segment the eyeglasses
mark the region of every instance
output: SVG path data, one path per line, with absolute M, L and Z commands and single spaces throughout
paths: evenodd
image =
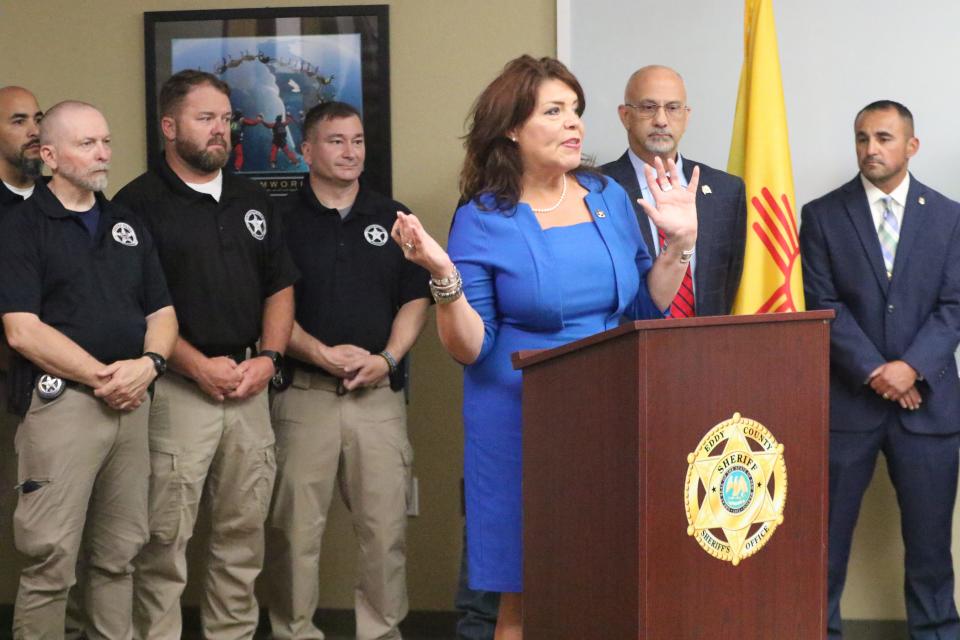
M 679 102 L 671 102 L 663 104 L 650 101 L 645 101 L 638 104 L 625 103 L 624 105 L 637 111 L 637 116 L 642 119 L 653 119 L 662 107 L 668 118 L 673 119 L 678 119 L 684 115 L 690 110 L 689 107 Z

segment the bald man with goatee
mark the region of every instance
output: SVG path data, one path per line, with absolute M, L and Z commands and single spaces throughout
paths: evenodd
M 32 196 L 2 217 L 0 231 L 0 314 L 10 347 L 21 355 L 12 365 L 11 381 L 33 381 L 13 389 L 14 409 L 23 417 L 16 431 L 17 503 L 13 524 L 15 544 L 25 559 L 14 609 L 13 636 L 14 640 L 63 639 L 67 593 L 75 583 L 75 568 L 83 540 L 85 559 L 86 636 L 91 640 L 132 638 L 133 560 L 148 537 L 148 483 L 150 464 L 147 429 L 150 401 L 147 389 L 163 370 L 177 336 L 177 322 L 154 245 L 144 225 L 130 211 L 104 198 L 111 156 L 109 127 L 100 111 L 85 103 L 68 101 L 51 108 L 39 129 L 40 156 L 53 174 L 48 185 L 38 181 Z
M 673 68 L 657 65 L 640 68 L 630 76 L 625 89 L 624 103 L 618 107 L 618 113 L 627 135 L 629 148 L 619 159 L 602 166 L 601 170 L 622 185 L 629 194 L 650 254 L 659 256 L 663 243 L 656 227 L 643 211 L 639 200 L 652 201 L 643 172 L 644 165 L 653 166 L 655 158 L 660 157 L 666 166 L 668 159 L 677 162 L 682 186 L 686 186 L 695 166 L 700 166 L 700 180 L 696 201 L 699 230 L 694 254 L 679 292 L 671 307 L 671 316 L 678 317 L 730 314 L 738 287 L 743 266 L 746 232 L 746 207 L 745 186 L 741 179 L 681 155 L 678 148 L 691 114 L 682 77 Z
M 32 194 L 35 180 L 41 175 L 42 162 L 40 158 L 39 127 L 43 114 L 34 95 L 25 88 L 14 86 L 0 87 L 0 183 L 0 215 L 13 206 L 21 202 Z
M 39 177 L 42 165 L 39 155 L 39 125 L 42 114 L 36 99 L 30 91 L 18 86 L 0 87 L 0 221 L 7 212 L 32 194 L 35 180 Z M 2 332 L 0 330 L 0 483 L 4 486 L 16 485 L 16 460 L 14 454 L 14 436 L 18 418 L 8 411 L 8 375 L 10 351 Z M 13 542 L 8 524 L 12 515 L 14 501 L 9 498 L 0 501 L 0 521 L 4 526 L 0 538 L 0 557 L 13 553 Z
M 0 220 L 6 212 L 32 195 L 35 181 L 40 177 L 43 164 L 40 158 L 39 127 L 43 114 L 34 95 L 26 89 L 16 86 L 0 87 Z M 10 356 L 6 342 L 0 335 L 0 429 L 4 430 L 2 438 L 9 432 L 6 407 L 7 391 L 6 373 Z

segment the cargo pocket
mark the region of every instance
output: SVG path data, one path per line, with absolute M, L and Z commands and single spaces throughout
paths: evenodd
M 151 440 L 150 447 L 151 472 L 149 494 L 149 525 L 151 537 L 164 544 L 174 543 L 178 535 L 183 511 L 184 495 L 183 480 L 178 467 L 180 449 L 168 443 Z
M 16 549 L 30 558 L 49 557 L 53 552 L 57 543 L 62 526 L 61 510 L 62 494 L 58 485 L 54 483 L 52 478 L 44 476 L 31 476 L 17 484 L 18 499 L 13 518 L 14 541 Z
M 36 414 L 46 406 L 34 393 L 34 402 L 28 415 L 18 426 L 13 443 L 17 454 L 17 501 L 13 516 L 13 529 L 15 546 L 22 553 L 33 558 L 48 557 L 63 538 L 64 523 L 68 516 L 63 506 L 65 498 L 64 491 L 69 479 L 63 477 L 62 457 L 57 450 L 58 425 Z
M 276 458 L 275 445 L 272 443 L 258 451 L 258 460 L 255 470 L 256 477 L 253 486 L 254 499 L 260 523 L 266 522 L 269 511 L 269 506 L 272 495 L 276 472 Z

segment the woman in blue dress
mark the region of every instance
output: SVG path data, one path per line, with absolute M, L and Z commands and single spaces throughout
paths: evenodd
M 440 339 L 452 357 L 464 364 L 465 477 L 469 584 L 472 589 L 502 592 L 496 640 L 521 639 L 522 601 L 521 498 L 521 374 L 511 367 L 510 354 L 516 350 L 550 348 L 612 328 L 626 318 L 661 318 L 676 294 L 695 246 L 697 170 L 684 190 L 672 161 L 646 176 L 657 207 L 642 202 L 647 213 L 667 238 L 666 248 L 654 262 L 647 253 L 633 209 L 623 188 L 582 163 L 584 94 L 577 80 L 560 61 L 523 56 L 511 62 L 480 96 L 473 109 L 460 185 L 464 203 L 456 212 L 446 252 L 424 231 L 416 216 L 399 213 L 392 234 L 409 259 L 430 270 Z

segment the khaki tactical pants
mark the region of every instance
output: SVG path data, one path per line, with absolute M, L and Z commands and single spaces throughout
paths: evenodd
M 150 539 L 136 561 L 134 604 L 135 638 L 177 640 L 181 637 L 180 598 L 187 581 L 186 548 L 196 521 L 202 493 L 211 517 L 211 533 L 206 558 L 201 614 L 203 637 L 207 640 L 232 640 L 253 637 L 259 614 L 253 585 L 263 565 L 264 525 L 275 475 L 274 436 L 270 426 L 267 392 L 241 401 L 218 402 L 203 393 L 194 383 L 173 372 L 158 380 L 150 416 Z
M 384 380 L 383 385 L 337 396 L 334 379 L 297 370 L 291 387 L 273 397 L 272 416 L 277 437 L 278 473 L 268 530 L 267 573 L 270 578 L 269 610 L 274 639 L 324 639 L 324 634 L 311 623 L 317 604 L 321 540 L 335 484 L 339 481 L 341 496 L 351 512 L 354 530 L 359 544 L 359 572 L 355 594 L 357 640 L 392 640 L 401 638 L 398 626 L 408 612 L 405 563 L 406 494 L 413 456 L 407 436 L 404 394 L 392 391 Z
M 16 640 L 63 639 L 67 592 L 75 582 L 75 569 L 82 542 L 86 556 L 86 572 L 83 599 L 86 604 L 87 635 L 91 640 L 108 639 L 126 640 L 132 637 L 132 561 L 147 539 L 147 499 L 149 464 L 147 437 L 149 400 L 132 412 L 115 412 L 88 391 L 67 388 L 60 397 L 46 402 L 34 394 L 29 411 L 16 431 L 16 445 L 20 493 L 14 517 L 14 536 L 17 549 L 28 557 L 28 564 L 21 574 L 14 615 L 13 633 Z

